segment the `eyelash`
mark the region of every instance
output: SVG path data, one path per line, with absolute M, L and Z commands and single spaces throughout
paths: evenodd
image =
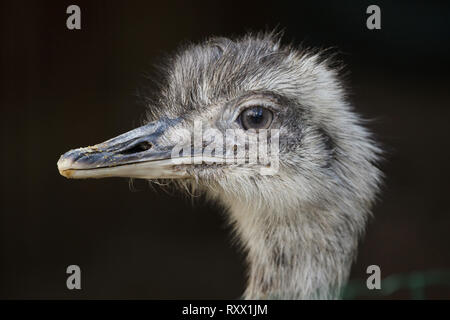
M 273 119 L 275 119 L 278 115 L 279 110 L 272 105 L 273 104 L 268 104 L 264 102 L 254 102 L 250 103 L 246 103 L 239 106 L 236 110 L 235 120 L 236 122 L 240 122 L 240 117 L 241 113 L 247 109 L 259 106 L 263 107 L 271 111 L 273 115 Z

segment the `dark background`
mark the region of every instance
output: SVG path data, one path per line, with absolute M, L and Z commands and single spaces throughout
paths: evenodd
M 230 231 L 220 210 L 199 200 L 194 206 L 180 194 L 168 194 L 159 189 L 151 190 L 145 181 L 136 181 L 131 191 L 127 179 L 69 181 L 58 174 L 56 163 L 60 155 L 71 148 L 95 144 L 139 125 L 144 108 L 137 103 L 135 93 L 149 67 L 185 41 L 199 41 L 213 35 L 240 35 L 249 30 L 258 31 L 277 27 L 285 31 L 284 41 L 323 47 L 337 47 L 348 67 L 352 101 L 361 114 L 374 120 L 370 125 L 388 150 L 383 168 L 387 178 L 381 200 L 374 209 L 374 218 L 361 245 L 358 259 L 352 270 L 352 279 L 364 278 L 367 265 L 380 265 L 383 278 L 390 275 L 450 268 L 449 151 L 449 127 L 450 3 L 426 1 L 324 1 L 286 1 L 239 2 L 225 1 L 180 2 L 122 1 L 13 1 L 1 3 L 1 131 L 0 298 L 239 298 L 245 286 L 244 255 L 231 245 Z M 69 291 L 66 287 L 66 266 L 76 264 L 82 268 L 82 291 Z M 382 30 L 369 31 L 366 27 L 366 7 L 375 3 L 381 7 Z M 74 31 L 66 29 L 66 7 L 74 3 L 81 7 L 82 29 Z M 450 288 L 439 286 L 426 289 L 427 298 L 450 298 Z M 410 293 L 406 289 L 388 297 L 409 299 Z

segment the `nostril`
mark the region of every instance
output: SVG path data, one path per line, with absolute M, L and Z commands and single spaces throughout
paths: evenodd
M 153 147 L 152 143 L 146 141 L 142 141 L 144 142 L 141 142 L 128 149 L 123 150 L 120 152 L 118 153 L 125 155 L 137 153 L 145 151 L 150 149 Z

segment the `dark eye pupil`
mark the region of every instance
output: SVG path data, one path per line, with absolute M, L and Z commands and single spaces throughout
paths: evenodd
M 258 106 L 252 107 L 247 109 L 242 112 L 241 117 L 242 124 L 245 129 L 265 129 L 269 127 L 272 121 L 273 115 L 271 111 L 263 107 Z
M 259 124 L 264 120 L 263 113 L 263 109 L 260 107 L 256 107 L 258 108 L 251 109 L 247 116 L 250 122 L 255 124 Z

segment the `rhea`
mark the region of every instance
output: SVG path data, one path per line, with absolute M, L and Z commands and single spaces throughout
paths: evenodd
M 97 145 L 72 150 L 62 155 L 58 162 L 59 173 L 68 178 L 132 177 L 151 180 L 168 179 L 181 188 L 189 187 L 220 203 L 224 208 L 247 255 L 248 284 L 243 297 L 249 299 L 339 299 L 357 251 L 358 242 L 364 230 L 379 189 L 382 175 L 377 166 L 381 151 L 364 122 L 348 102 L 339 73 L 340 67 L 319 50 L 307 50 L 290 45 L 282 45 L 278 36 L 271 34 L 256 34 L 235 39 L 212 38 L 202 43 L 185 46 L 166 61 L 157 92 L 148 99 L 148 120 L 140 127 Z M 273 143 L 276 131 L 278 160 L 277 170 L 268 175 L 261 170 L 272 166 L 271 161 L 247 161 L 259 148 L 251 148 L 251 142 L 264 140 L 254 136 L 268 129 L 267 141 Z M 203 138 L 200 147 L 195 147 L 192 138 L 195 123 L 200 123 L 203 130 L 223 134 L 223 139 Z M 233 139 L 231 152 L 226 143 L 228 130 L 240 130 L 246 139 Z M 210 150 L 208 159 L 201 158 L 206 149 Z M 223 161 L 230 157 L 240 161 Z

